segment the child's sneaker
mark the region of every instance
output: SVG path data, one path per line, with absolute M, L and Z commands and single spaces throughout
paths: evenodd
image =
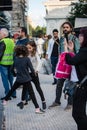
M 44 101 L 43 100 L 42 105 L 43 110 L 47 109 L 46 108 L 46 102 Z
M 21 102 L 19 108 L 22 109 L 24 108 L 24 104 L 25 103 Z
M 41 110 L 43 109 L 37 108 L 35 112 L 37 114 L 42 114 L 46 111 Z
M 8 101 L 4 100 L 2 101 L 3 105 L 6 105 L 8 103 L 6 102 Z

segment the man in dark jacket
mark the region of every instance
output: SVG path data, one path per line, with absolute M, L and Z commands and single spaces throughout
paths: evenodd
M 19 39 L 16 44 L 17 45 L 26 45 L 29 41 L 29 39 L 27 37 L 27 29 L 24 27 L 20 27 L 19 34 Z M 28 92 L 27 93 L 25 99 L 26 97 L 26 103 L 25 103 L 27 106 L 28 102 L 27 101 L 31 99 Z M 22 104 L 18 103 L 17 106 L 20 106 Z
M 29 41 L 29 39 L 27 37 L 27 29 L 24 27 L 20 27 L 19 34 L 19 39 L 16 44 L 17 45 L 26 45 Z

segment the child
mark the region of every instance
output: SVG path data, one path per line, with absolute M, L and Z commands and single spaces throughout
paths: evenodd
M 24 92 L 22 96 L 22 106 L 25 102 L 25 96 L 27 88 L 28 88 L 30 95 L 36 109 L 36 111 L 34 112 L 38 113 L 42 113 L 44 112 L 40 109 L 35 96 L 32 86 L 30 80 L 31 82 L 31 77 L 28 70 L 30 69 L 33 76 L 34 74 L 35 76 L 35 72 L 32 65 L 30 59 L 26 56 L 28 56 L 28 51 L 27 47 L 22 45 L 23 46 L 19 45 L 21 46 L 17 46 L 15 49 L 15 57 L 16 55 L 14 62 L 13 67 L 15 71 L 16 75 L 16 80 L 13 85 L 13 86 L 6 96 L 3 98 L 3 103 L 7 103 L 5 102 L 8 101 L 9 97 L 11 96 L 14 91 L 22 85 L 24 86 Z
M 42 89 L 41 89 L 39 80 L 38 73 L 40 65 L 40 59 L 37 53 L 36 54 L 37 47 L 36 49 L 36 45 L 34 41 L 30 41 L 30 42 L 26 44 L 28 45 L 26 45 L 28 49 L 29 53 L 29 57 L 33 66 L 35 70 L 35 74 L 34 76 L 31 72 L 29 73 L 32 79 L 31 81 L 33 82 L 41 98 L 42 102 L 42 108 L 45 109 L 46 109 L 46 103 Z M 22 93 L 23 95 L 23 90 Z M 20 102 L 19 105 L 20 107 Z M 23 86 L 23 88 L 24 88 L 24 87 Z

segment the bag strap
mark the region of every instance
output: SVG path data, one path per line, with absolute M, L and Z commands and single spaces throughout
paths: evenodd
M 54 41 L 59 47 L 59 42 L 54 39 Z
M 80 83 L 79 85 L 81 86 L 87 79 L 87 74 Z

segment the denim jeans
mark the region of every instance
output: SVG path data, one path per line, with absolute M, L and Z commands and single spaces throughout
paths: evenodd
M 55 74 L 56 66 L 58 61 L 58 57 L 55 57 L 51 56 L 51 60 L 52 68 L 53 77 Z M 56 79 L 54 77 L 54 82 L 56 82 Z
M 55 101 L 56 103 L 60 103 L 61 96 L 62 94 L 62 90 L 65 79 L 61 78 L 62 79 L 58 79 L 56 87 L 56 96 Z
M 0 70 L 2 82 L 5 90 L 5 94 L 7 94 L 11 88 L 13 84 L 13 76 L 10 70 L 10 67 L 12 66 L 6 66 L 0 65 Z M 12 96 L 16 96 L 16 90 L 12 95 Z

